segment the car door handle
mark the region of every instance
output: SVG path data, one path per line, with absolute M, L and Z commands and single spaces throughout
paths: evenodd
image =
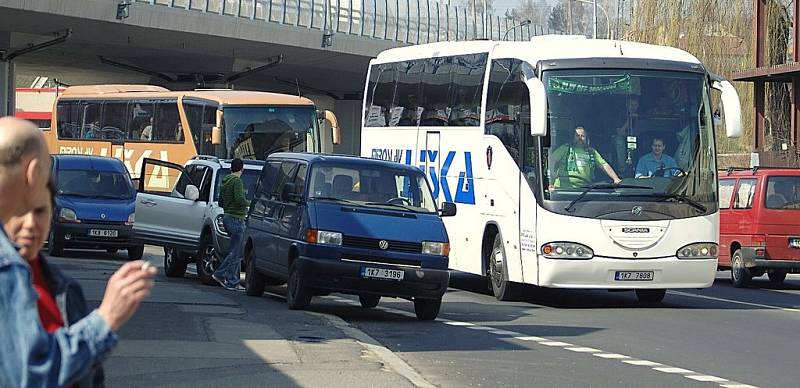
M 140 201 L 141 204 L 149 206 L 153 206 L 157 205 L 157 202 L 148 199 L 144 199 Z

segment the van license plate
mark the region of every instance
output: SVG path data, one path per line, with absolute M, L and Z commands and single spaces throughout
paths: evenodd
M 116 230 L 93 229 L 92 229 L 90 229 L 89 232 L 89 236 L 98 237 L 117 237 L 118 235 L 118 231 Z
M 800 237 L 790 237 L 789 240 L 789 247 L 791 248 L 795 248 L 800 249 Z
M 391 269 L 378 268 L 366 267 L 362 267 L 361 272 L 361 278 L 372 278 L 394 280 L 403 280 L 404 276 L 404 271 Z
M 615 276 L 615 280 L 620 281 L 652 281 L 654 278 L 654 271 L 616 271 Z

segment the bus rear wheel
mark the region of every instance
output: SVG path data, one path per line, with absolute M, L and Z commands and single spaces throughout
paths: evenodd
M 494 239 L 493 246 L 489 258 L 488 268 L 487 272 L 492 291 L 497 300 L 502 301 L 512 301 L 518 298 L 520 285 L 509 280 L 507 265 L 507 260 L 501 235 L 498 233 Z

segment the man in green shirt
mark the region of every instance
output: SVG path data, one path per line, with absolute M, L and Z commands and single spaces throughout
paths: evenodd
M 230 245 L 229 252 L 217 270 L 212 274 L 212 278 L 225 288 L 229 290 L 240 290 L 244 288 L 240 284 L 240 266 L 242 257 L 243 243 L 244 221 L 248 203 L 245 197 L 241 176 L 243 168 L 243 160 L 236 158 L 231 161 L 231 173 L 223 178 L 221 183 L 219 204 L 224 209 L 223 225 L 230 238 Z
M 552 180 L 550 190 L 557 188 L 576 188 L 592 184 L 595 169 L 599 167 L 617 184 L 622 181 L 613 169 L 596 150 L 588 145 L 586 129 L 579 125 L 576 129 L 572 143 L 560 145 L 549 157 L 549 163 Z

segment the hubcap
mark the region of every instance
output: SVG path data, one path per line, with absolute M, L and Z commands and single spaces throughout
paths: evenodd
M 213 247 L 210 246 L 206 248 L 202 261 L 203 263 L 203 270 L 208 274 L 212 274 L 216 269 L 217 265 L 215 255 L 215 251 Z
M 503 272 L 503 263 L 504 259 L 502 251 L 498 249 L 493 252 L 492 267 L 492 276 L 494 283 L 497 287 L 501 287 Z
M 168 249 L 165 255 L 165 257 L 166 263 L 168 267 L 171 267 L 173 263 L 173 257 L 174 253 L 172 252 L 175 250 L 171 249 Z

